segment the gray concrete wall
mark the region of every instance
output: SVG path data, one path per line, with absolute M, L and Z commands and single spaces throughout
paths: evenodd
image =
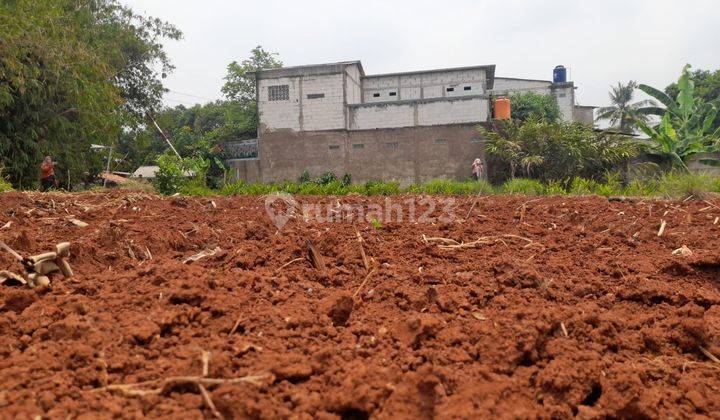
M 235 182 L 241 180 L 251 183 L 262 182 L 261 167 L 260 159 L 230 159 L 225 161 L 228 166 L 228 177 L 230 182 Z
M 345 173 L 352 174 L 354 182 L 364 182 L 370 180 L 395 180 L 405 184 L 420 182 L 435 178 L 466 179 L 470 177 L 470 165 L 475 158 L 483 158 L 482 144 L 475 124 L 456 124 L 452 125 L 350 131 L 296 132 L 289 130 L 279 130 L 267 133 L 259 140 L 263 182 L 274 182 L 297 179 L 303 170 L 308 170 L 311 176 L 317 176 L 326 171 L 332 171 L 339 176 Z

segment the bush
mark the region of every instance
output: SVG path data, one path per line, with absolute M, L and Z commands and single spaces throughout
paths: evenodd
M 717 184 L 717 180 L 706 173 L 691 173 L 672 171 L 659 178 L 657 189 L 659 194 L 667 198 L 673 198 L 684 199 L 689 197 L 702 198 L 709 192 L 713 191 Z
M 543 194 L 545 188 L 541 182 L 533 179 L 521 178 L 517 178 L 506 181 L 500 188 L 502 193 L 509 194 L 539 195 Z
M 178 193 L 187 184 L 191 182 L 194 188 L 205 187 L 205 176 L 206 172 L 209 167 L 209 162 L 199 157 L 185 158 L 181 158 L 176 155 L 170 154 L 164 154 L 158 157 L 157 162 L 159 168 L 154 183 L 155 188 L 159 193 L 167 195 Z
M 327 171 L 319 176 L 315 181 L 316 184 L 322 185 L 326 185 L 331 183 L 337 181 L 337 177 L 336 176 L 333 172 L 329 171 Z
M 442 179 L 436 179 L 417 185 L 413 185 L 405 189 L 405 192 L 419 194 L 423 193 L 428 194 L 465 195 L 474 194 L 490 194 L 494 192 L 492 185 L 485 180 L 475 181 L 460 182 Z
M 524 122 L 512 121 L 495 123 L 491 130 L 480 126 L 479 131 L 486 139 L 485 148 L 495 168 L 495 162 L 508 166 L 511 179 L 518 175 L 530 178 L 535 178 L 545 182 L 556 181 L 565 182 L 576 177 L 600 180 L 605 173 L 638 153 L 639 147 L 636 143 L 626 137 L 595 131 L 592 126 L 580 123 L 551 122 L 532 118 Z
M 3 169 L 4 168 L 0 167 L 0 192 L 3 192 L 10 191 L 13 189 L 11 184 L 10 183 L 3 174 Z
M 300 183 L 301 184 L 310 182 L 310 175 L 308 171 L 306 170 L 304 170 L 300 175 L 298 178 L 298 183 Z
M 396 195 L 401 193 L 401 191 L 399 183 L 395 182 L 367 181 L 364 186 L 364 193 L 367 195 Z
M 547 195 L 566 195 L 567 193 L 561 182 L 557 181 L 550 181 L 545 187 L 545 191 L 543 192 Z
M 558 120 L 560 116 L 560 110 L 556 100 L 550 94 L 541 94 L 534 92 L 523 92 L 508 95 L 511 101 L 511 117 L 515 120 L 524 121 L 530 118 L 544 119 L 550 122 L 554 122 Z

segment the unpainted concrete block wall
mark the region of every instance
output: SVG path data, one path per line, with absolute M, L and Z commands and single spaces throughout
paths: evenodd
M 364 182 L 370 180 L 396 180 L 404 184 L 420 182 L 435 178 L 466 179 L 470 177 L 472 160 L 483 157 L 483 149 L 475 124 L 456 124 L 452 125 L 352 131 L 299 132 L 280 130 L 269 133 L 262 140 L 260 151 L 263 178 L 263 182 L 277 182 L 285 180 L 295 180 L 303 170 L 308 170 L 312 176 L 317 176 L 326 171 L 332 171 L 339 176 L 345 173 L 351 173 L 355 182 Z
M 364 100 L 366 103 L 402 100 L 467 96 L 485 94 L 486 76 L 485 69 L 474 69 L 470 70 L 451 70 L 439 72 L 433 71 L 400 75 L 388 75 L 368 76 L 364 77 L 362 83 Z M 391 91 L 396 94 L 391 96 Z
M 302 96 L 300 100 L 302 108 L 301 122 L 302 130 L 310 131 L 319 130 L 341 129 L 345 128 L 343 74 L 335 74 L 333 75 L 311 76 L 304 76 L 299 79 L 302 85 Z M 321 98 L 312 98 L 312 94 L 321 94 L 325 96 Z

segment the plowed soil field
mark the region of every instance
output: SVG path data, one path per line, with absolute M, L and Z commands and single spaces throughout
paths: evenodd
M 306 220 L 298 213 L 279 229 L 266 211 L 264 197 L 163 198 L 141 193 L 110 192 L 77 194 L 7 193 L 0 195 L 0 239 L 25 256 L 51 250 L 60 241 L 71 241 L 72 280 L 53 275 L 49 287 L 0 286 L 0 418 L 134 418 L 138 417 L 352 419 L 375 418 L 719 418 L 720 410 L 720 200 L 659 201 L 643 200 L 610 201 L 601 197 L 461 197 L 449 208 L 444 197 L 392 197 L 404 219 L 350 220 L 341 206 L 388 206 L 383 197 L 296 197 L 297 202 L 325 204 L 337 221 Z M 428 221 L 407 220 L 413 199 L 431 216 L 455 214 Z M 23 270 L 10 254 L 0 251 L 0 269 Z

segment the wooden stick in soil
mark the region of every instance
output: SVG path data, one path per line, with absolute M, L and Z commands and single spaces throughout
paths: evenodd
M 699 348 L 702 353 L 712 361 L 716 363 L 720 363 L 720 359 L 719 359 L 703 346 L 700 346 Z
M 366 270 L 366 272 L 370 272 L 370 265 L 365 253 L 363 245 L 364 240 L 363 239 L 360 233 L 356 230 L 357 239 L 359 244 L 361 256 L 363 261 L 363 264 Z
M 476 199 L 473 203 L 466 215 L 465 219 L 466 221 L 469 217 L 472 211 L 475 207 L 479 201 L 479 199 Z
M 312 243 L 308 239 L 307 243 L 307 247 L 308 251 L 309 259 L 313 266 L 318 270 L 325 273 L 325 266 L 323 258 L 321 254 L 317 250 Z

